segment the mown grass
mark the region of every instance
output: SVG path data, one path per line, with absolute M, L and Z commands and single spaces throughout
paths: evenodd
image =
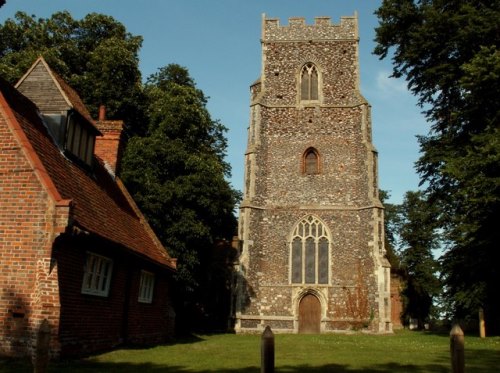
M 429 333 L 402 331 L 386 336 L 361 334 L 341 335 L 275 335 L 276 372 L 296 373 L 303 372 L 411 372 L 450 372 L 449 336 Z M 260 372 L 260 336 L 256 335 L 200 335 L 171 344 L 145 349 L 123 349 L 80 360 L 55 363 L 51 364 L 49 372 L 74 372 L 78 373 L 101 372 L 191 372 L 202 373 L 215 372 L 224 373 L 228 372 L 247 373 Z M 500 337 L 491 337 L 484 339 L 466 335 L 466 372 L 487 373 L 500 371 Z M 31 372 L 32 368 L 27 362 L 16 360 L 0 360 L 0 372 Z

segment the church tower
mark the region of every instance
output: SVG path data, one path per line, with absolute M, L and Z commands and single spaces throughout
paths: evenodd
M 390 308 L 390 267 L 384 256 L 383 207 L 379 199 L 377 172 L 377 152 L 372 144 L 370 106 L 359 91 L 358 35 L 357 16 L 341 18 L 340 24 L 332 24 L 329 17 L 317 17 L 311 26 L 302 18 L 291 18 L 287 25 L 281 25 L 278 20 L 262 16 L 262 75 L 251 87 L 250 121 L 245 159 L 245 180 L 243 200 L 240 207 L 239 229 L 240 253 L 238 270 L 236 332 L 261 332 L 268 324 L 275 332 L 322 333 L 346 330 L 364 329 L 374 332 L 392 332 Z

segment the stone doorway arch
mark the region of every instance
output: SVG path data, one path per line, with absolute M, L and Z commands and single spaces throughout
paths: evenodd
M 299 322 L 298 332 L 301 334 L 311 334 L 320 333 L 321 329 L 321 303 L 319 299 L 314 294 L 308 293 L 301 298 L 299 305 L 299 317 L 298 324 Z

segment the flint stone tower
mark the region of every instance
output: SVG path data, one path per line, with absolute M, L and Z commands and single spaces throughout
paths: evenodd
M 262 21 L 262 69 L 260 78 L 251 87 L 251 108 L 247 150 L 245 154 L 245 175 L 244 198 L 240 207 L 239 229 L 240 253 L 236 308 L 236 332 L 261 332 L 268 324 L 275 332 L 318 333 L 357 329 L 366 329 L 376 333 L 392 331 L 390 309 L 390 269 L 384 251 L 383 207 L 379 199 L 377 173 L 377 152 L 372 144 L 370 106 L 360 93 L 359 80 L 357 16 L 341 18 L 340 24 L 332 24 L 329 17 L 317 17 L 313 25 L 308 25 L 303 18 L 290 18 L 288 25 L 280 25 L 279 19 L 267 19 L 264 14 Z

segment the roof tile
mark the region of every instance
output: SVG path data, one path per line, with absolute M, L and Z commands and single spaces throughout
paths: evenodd
M 58 146 L 54 143 L 45 126 L 39 114 L 36 106 L 7 82 L 0 77 L 0 90 L 10 108 L 47 172 L 62 198 L 72 200 L 72 214 L 73 224 L 84 230 L 119 244 L 128 250 L 140 256 L 170 268 L 175 268 L 175 259 L 170 258 L 166 250 L 160 243 L 120 182 L 116 180 L 109 174 L 101 160 L 97 158 L 94 166 L 91 172 L 79 166 L 66 157 Z

